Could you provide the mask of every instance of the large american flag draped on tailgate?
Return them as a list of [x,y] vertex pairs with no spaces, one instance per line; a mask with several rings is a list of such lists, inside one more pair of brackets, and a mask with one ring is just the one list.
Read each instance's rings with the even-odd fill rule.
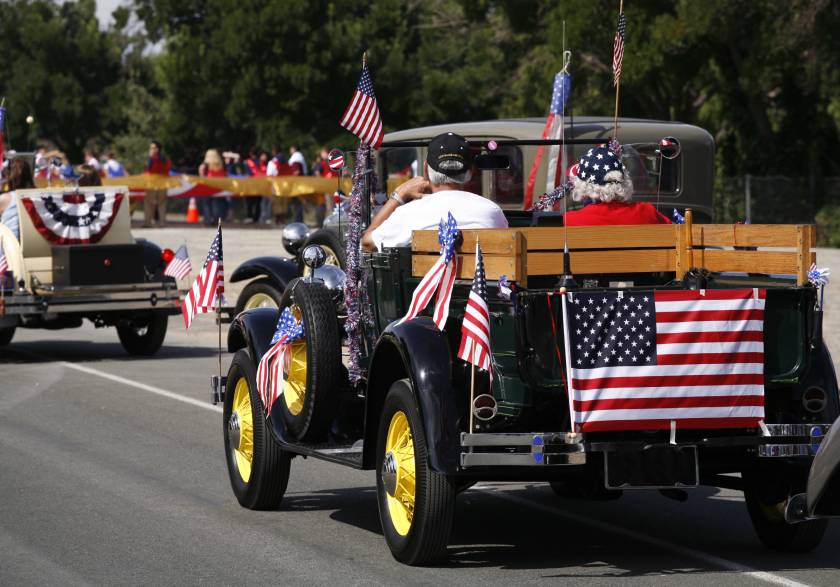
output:
[[372,80],[366,62],[363,66],[361,75],[352,99],[340,121],[341,126],[345,128],[357,136],[360,140],[376,149],[380,148],[384,135],[383,126],[376,98],[374,93]]
[[487,371],[492,377],[491,362],[489,309],[487,304],[486,275],[480,246],[476,242],[475,271],[473,284],[468,297],[462,325],[462,337],[458,354],[459,358],[478,367]]
[[257,373],[257,386],[266,414],[270,414],[271,408],[274,402],[283,393],[284,372],[286,353],[290,345],[304,335],[304,331],[302,321],[299,323],[287,306],[281,313],[275,333],[272,338],[270,349],[264,354],[259,363]]
[[573,418],[577,431],[668,429],[673,420],[678,428],[726,428],[757,427],[764,416],[764,354],[763,339],[765,290],[759,289],[577,293],[564,294],[564,314],[567,369]]
[[408,312],[398,323],[413,319],[427,306],[433,295],[437,294],[433,314],[433,320],[439,329],[443,330],[449,314],[449,306],[454,285],[457,274],[457,257],[455,253],[455,242],[459,234],[456,221],[450,211],[446,221],[441,220],[439,227],[438,240],[441,247],[440,256],[422,279],[413,293]]
[[206,260],[202,269],[182,303],[182,310],[187,330],[190,326],[196,314],[214,312],[224,301],[224,281],[222,235],[221,226],[218,227],[217,233],[212,243]]

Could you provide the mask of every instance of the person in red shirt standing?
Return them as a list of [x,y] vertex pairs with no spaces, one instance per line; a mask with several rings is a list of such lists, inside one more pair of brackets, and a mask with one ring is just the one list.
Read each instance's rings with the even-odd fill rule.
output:
[[564,223],[568,226],[609,225],[665,224],[672,223],[667,217],[658,212],[654,206],[645,202],[632,202],[633,184],[619,155],[604,145],[588,150],[578,163],[576,173],[571,179],[573,185],[571,196],[574,200],[585,203],[583,208],[566,212]]
[[[153,222],[156,209],[158,216],[157,225],[161,227],[166,226],[167,188],[161,189],[147,189],[144,201],[144,227],[151,227]],[[168,176],[171,169],[171,162],[162,152],[160,143],[156,141],[151,141],[149,148],[149,158],[146,165],[145,174],[152,175]]]

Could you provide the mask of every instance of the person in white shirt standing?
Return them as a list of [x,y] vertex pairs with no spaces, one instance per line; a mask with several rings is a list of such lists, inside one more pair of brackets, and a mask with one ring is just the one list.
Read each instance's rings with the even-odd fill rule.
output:
[[375,216],[362,238],[362,249],[373,251],[389,247],[405,246],[410,244],[413,231],[433,229],[451,212],[460,228],[506,228],[508,224],[502,210],[497,204],[482,196],[461,190],[462,186],[470,181],[473,156],[468,142],[461,136],[450,132],[436,137],[429,143],[423,177],[416,177],[404,183],[397,188]]

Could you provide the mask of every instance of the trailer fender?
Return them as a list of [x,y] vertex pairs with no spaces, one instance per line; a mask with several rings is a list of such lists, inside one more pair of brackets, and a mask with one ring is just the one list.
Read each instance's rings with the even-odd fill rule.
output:
[[430,318],[422,317],[400,324],[390,324],[379,339],[374,350],[368,372],[364,453],[364,468],[373,468],[375,464],[377,435],[380,415],[386,394],[393,383],[402,378],[410,379],[424,427],[428,450],[429,464],[433,470],[448,474],[456,472],[460,461],[459,413],[452,383],[452,372],[450,347],[446,335],[438,329]]

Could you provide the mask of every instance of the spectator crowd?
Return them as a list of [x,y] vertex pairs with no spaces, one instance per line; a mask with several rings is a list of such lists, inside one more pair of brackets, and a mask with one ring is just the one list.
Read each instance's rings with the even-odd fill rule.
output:
[[[158,141],[151,141],[143,170],[128,170],[112,149],[99,154],[95,149],[85,149],[82,164],[74,165],[64,152],[44,146],[39,147],[34,154],[34,177],[47,181],[48,186],[53,180],[74,183],[91,174],[101,177],[115,178],[137,173],[166,176],[184,174],[210,178],[231,178],[297,176],[337,177],[338,173],[327,166],[328,149],[323,146],[311,160],[295,145],[290,145],[287,150],[275,146],[270,151],[256,147],[251,148],[246,155],[233,151],[221,151],[215,148],[208,149],[198,164],[182,161],[175,167]],[[203,224],[213,225],[220,221],[256,224],[269,224],[308,221],[320,226],[333,207],[333,193],[296,198],[280,198],[257,195],[240,198],[244,203],[236,206],[231,196],[203,197],[196,199]],[[143,202],[144,226],[165,226],[167,217],[167,189],[147,189]],[[13,152],[8,154],[10,160],[16,156]],[[91,185],[89,177],[84,183]]]

